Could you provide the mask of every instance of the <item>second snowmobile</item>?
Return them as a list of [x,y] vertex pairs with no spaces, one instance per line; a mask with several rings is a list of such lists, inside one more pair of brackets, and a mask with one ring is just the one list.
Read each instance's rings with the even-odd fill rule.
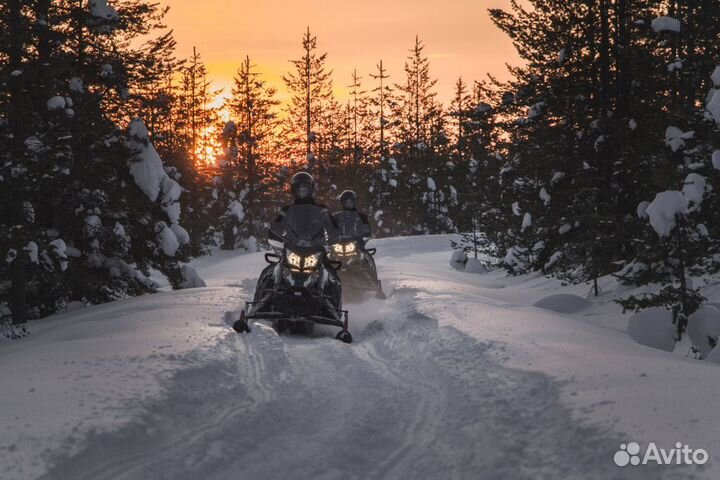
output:
[[339,197],[342,209],[332,215],[340,231],[340,241],[332,245],[331,259],[341,262],[341,267],[339,272],[345,292],[351,296],[356,297],[366,292],[374,292],[377,298],[385,299],[386,297],[382,289],[382,282],[378,278],[376,265],[373,257],[376,252],[376,248],[366,248],[366,243],[371,237],[371,232],[367,216],[359,212],[356,207],[357,201],[357,195],[351,190],[346,190]]

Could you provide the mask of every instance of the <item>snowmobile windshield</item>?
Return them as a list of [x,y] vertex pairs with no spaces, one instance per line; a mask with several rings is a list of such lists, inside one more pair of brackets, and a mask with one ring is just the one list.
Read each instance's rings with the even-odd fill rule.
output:
[[288,247],[298,247],[305,248],[322,246],[325,242],[325,220],[324,215],[327,215],[322,207],[311,204],[305,205],[292,205],[288,210],[286,216],[286,225],[288,236]]
[[334,215],[336,221],[340,230],[341,237],[344,239],[358,239],[367,235],[367,228],[364,224],[360,216],[356,211],[352,210],[353,211],[341,211]]

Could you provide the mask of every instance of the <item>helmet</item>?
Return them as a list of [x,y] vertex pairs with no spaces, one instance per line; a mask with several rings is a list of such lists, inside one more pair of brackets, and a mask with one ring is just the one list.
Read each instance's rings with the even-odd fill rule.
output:
[[346,190],[341,193],[339,199],[343,209],[350,210],[355,209],[357,201],[357,196],[355,192],[351,190]]
[[310,198],[314,196],[315,183],[313,178],[308,172],[299,172],[294,175],[291,180],[291,191],[296,200],[302,200]]

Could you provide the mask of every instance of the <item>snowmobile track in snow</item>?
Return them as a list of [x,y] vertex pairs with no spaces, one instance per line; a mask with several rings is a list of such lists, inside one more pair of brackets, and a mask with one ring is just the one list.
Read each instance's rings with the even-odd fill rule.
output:
[[[122,431],[92,435],[76,456],[56,459],[47,479],[101,480],[220,479],[515,479],[560,479],[690,478],[670,468],[619,469],[611,459],[623,439],[608,429],[578,424],[558,401],[559,384],[544,375],[505,368],[498,361],[496,345],[481,343],[451,328],[439,328],[436,321],[415,311],[413,290],[397,291],[380,312],[388,316],[354,332],[357,342],[349,346],[331,338],[309,338],[276,334],[271,328],[257,324],[249,336],[229,331],[199,367],[181,371],[168,384],[165,399],[147,405],[144,415]],[[230,311],[223,320],[228,325],[234,314]]]

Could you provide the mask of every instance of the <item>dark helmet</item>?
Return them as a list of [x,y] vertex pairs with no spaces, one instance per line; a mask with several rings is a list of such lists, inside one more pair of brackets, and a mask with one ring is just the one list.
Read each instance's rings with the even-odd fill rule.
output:
[[356,208],[357,200],[357,196],[355,192],[351,190],[346,190],[341,193],[339,199],[343,209],[351,210]]
[[294,175],[291,180],[291,191],[295,199],[302,200],[313,197],[314,194],[315,184],[313,177],[307,172],[299,172]]

